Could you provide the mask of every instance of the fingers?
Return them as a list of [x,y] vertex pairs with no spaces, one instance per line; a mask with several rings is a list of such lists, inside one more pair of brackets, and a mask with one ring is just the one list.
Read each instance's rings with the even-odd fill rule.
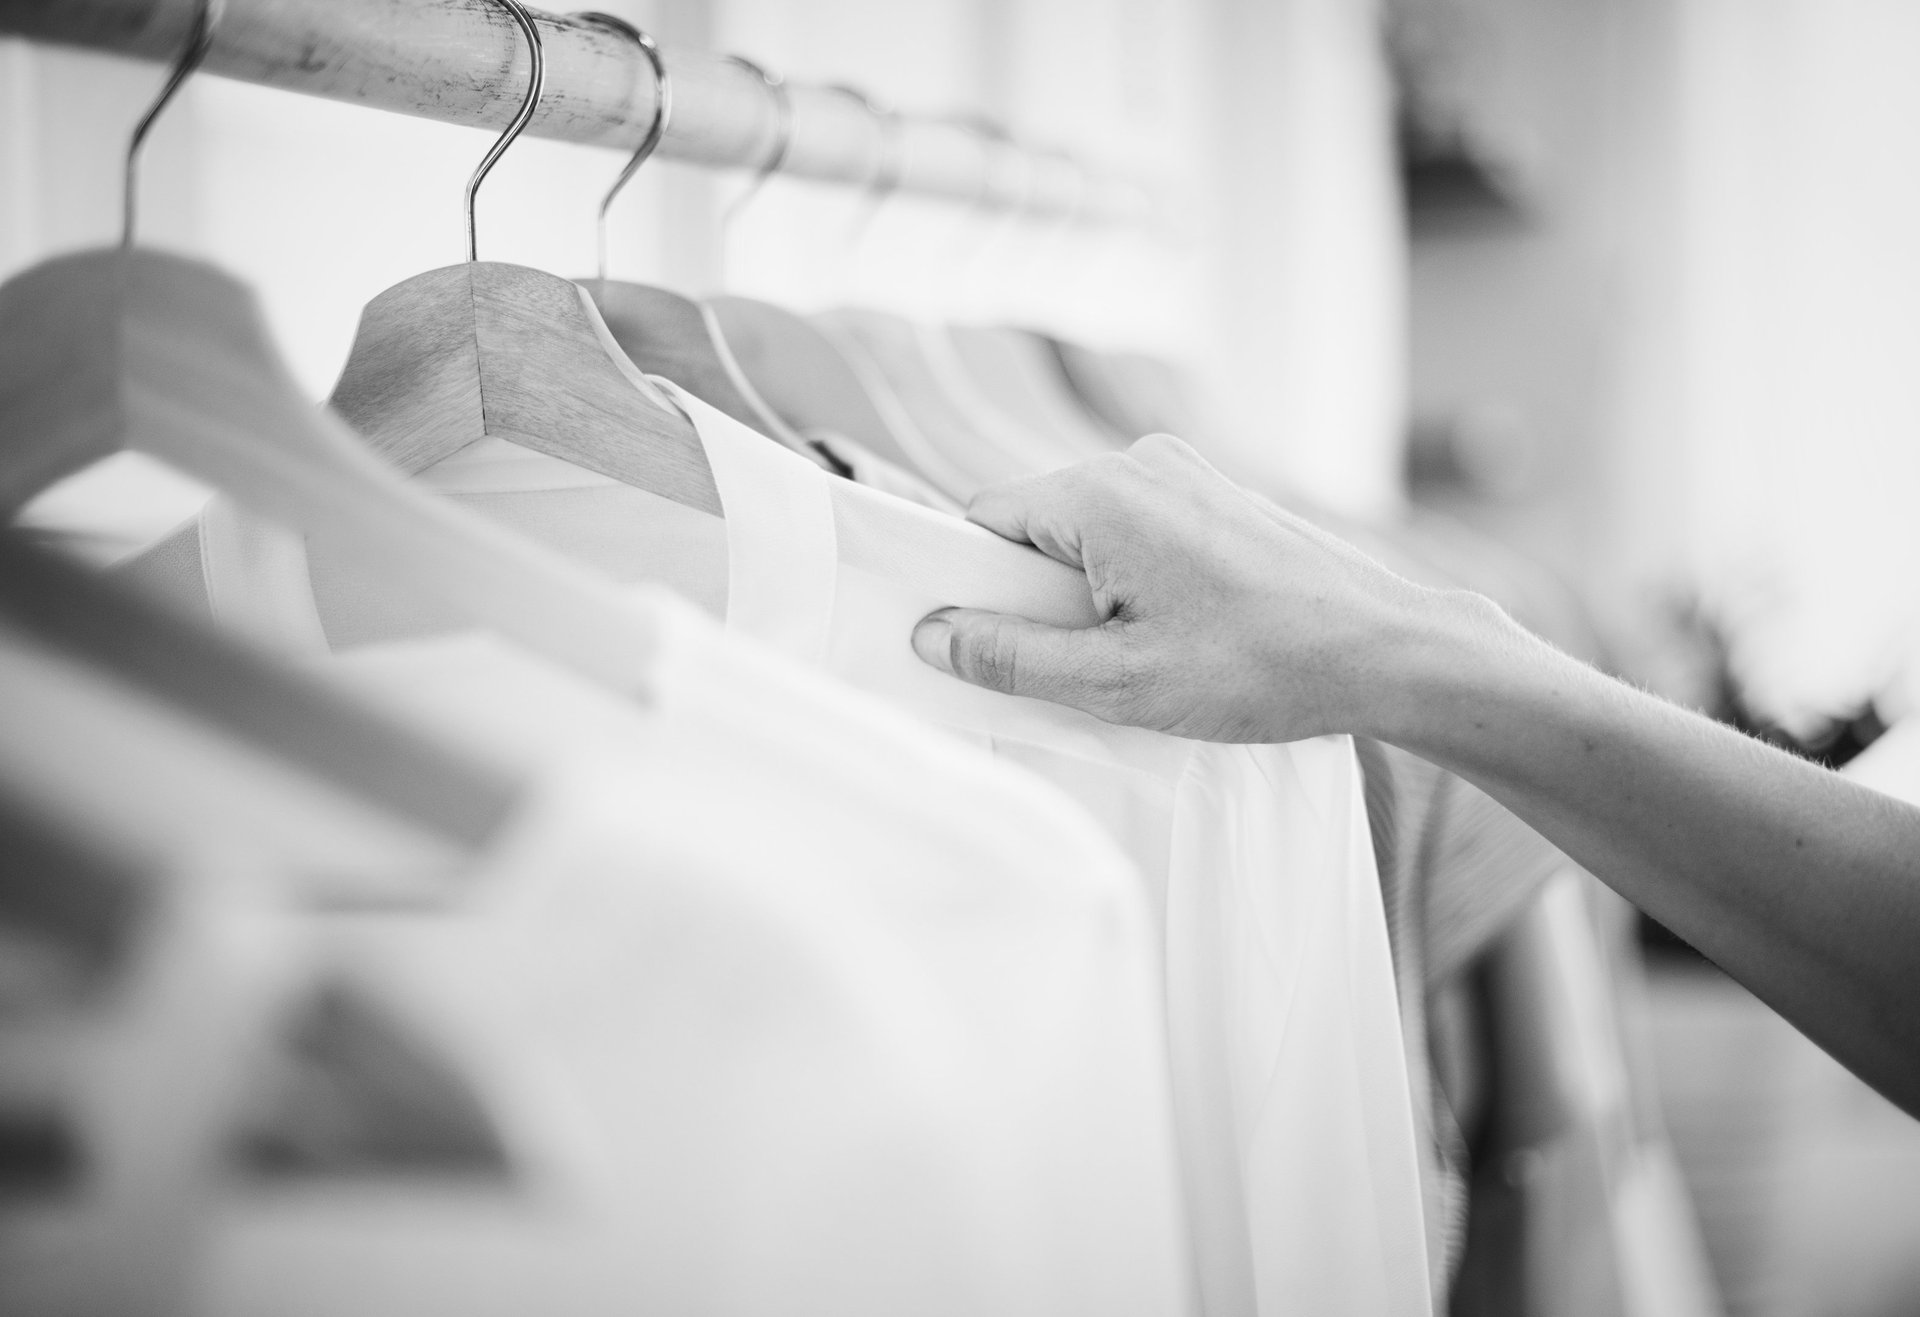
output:
[[1069,471],[1019,479],[980,491],[968,505],[967,518],[1007,539],[1032,545],[1047,555],[1076,568],[1084,566],[1081,550],[1083,539],[1073,477],[1078,468]]
[[1123,684],[1116,640],[1105,628],[1062,629],[1008,615],[958,608],[939,610],[921,621],[911,637],[915,651],[927,664],[987,689],[1068,704],[1105,717]]
[[1032,545],[1049,556],[1075,567],[1084,566],[1086,540],[1105,522],[1127,521],[1167,491],[1169,485],[1188,485],[1198,476],[1220,477],[1190,446],[1168,434],[1153,434],[1137,440],[1125,453],[1109,454],[1045,474],[1010,481],[979,492],[968,506],[968,518],[1007,539]]

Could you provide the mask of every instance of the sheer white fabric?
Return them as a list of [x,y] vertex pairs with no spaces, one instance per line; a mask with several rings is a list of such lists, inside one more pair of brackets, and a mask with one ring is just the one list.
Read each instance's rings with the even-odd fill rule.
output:
[[499,643],[472,635],[371,646],[339,658],[335,675],[450,737],[530,765],[541,785],[534,803],[449,908],[412,917],[344,913],[317,920],[315,954],[343,962],[459,1061],[496,1114],[516,1173],[509,1186],[391,1180],[280,1186],[227,1201],[197,1311],[307,1313],[1181,1313],[1190,1285],[1147,921],[1129,865],[1105,837],[1047,789],[831,684],[759,655],[665,596],[648,600],[664,638],[645,709]]
[[[923,665],[907,642],[917,618],[942,605],[980,606],[1071,626],[1097,621],[1081,574],[967,523],[829,476],[662,381],[699,427],[725,508],[725,561],[688,566],[701,550],[681,550],[673,571],[703,578],[707,598],[724,572],[727,623],[1036,771],[1082,803],[1139,866],[1158,925],[1182,1174],[1201,1294],[1210,1317],[1244,1314],[1427,1314],[1430,1303],[1411,1111],[1389,952],[1355,757],[1344,736],[1279,746],[1213,746],[1108,724],[1065,708],[975,689]],[[495,443],[435,469],[435,484],[478,510],[541,537],[556,534],[541,501],[565,495],[575,516],[627,536],[662,512],[663,500],[510,444]],[[315,562],[312,574],[329,636],[363,634],[373,584],[329,588],[330,567]],[[607,536],[595,565],[623,580],[648,580],[655,564]],[[575,549],[590,535],[576,522],[554,541]],[[472,464],[482,457],[496,468],[482,480]],[[700,514],[666,512],[677,524]]]

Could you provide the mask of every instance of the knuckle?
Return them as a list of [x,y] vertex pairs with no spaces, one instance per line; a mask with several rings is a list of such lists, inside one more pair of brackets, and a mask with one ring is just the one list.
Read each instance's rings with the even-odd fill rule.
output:
[[1084,469],[1101,484],[1109,485],[1128,481],[1138,466],[1130,452],[1108,452],[1091,459],[1084,464]]
[[953,657],[955,670],[971,682],[995,690],[1012,693],[1019,678],[1019,647],[1015,630],[1005,618],[983,619],[969,627],[955,630]]
[[1159,432],[1138,439],[1129,451],[1144,465],[1158,472],[1164,472],[1175,467],[1202,468],[1208,466],[1203,457],[1187,442],[1169,433]]
[[1124,626],[1107,630],[1102,641],[1084,666],[1081,674],[1083,698],[1090,711],[1115,721],[1126,721],[1142,700],[1145,686],[1145,666],[1137,643]]
[[1080,467],[1082,477],[1072,488],[1073,506],[1083,520],[1127,515],[1151,497],[1157,480],[1150,464],[1144,462],[1132,452],[1101,454]]

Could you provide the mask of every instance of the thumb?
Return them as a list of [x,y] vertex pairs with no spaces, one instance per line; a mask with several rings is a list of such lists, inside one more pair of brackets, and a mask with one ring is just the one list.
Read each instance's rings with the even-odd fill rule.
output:
[[1104,628],[1067,629],[982,610],[950,608],[934,612],[917,624],[911,640],[916,653],[930,665],[969,682],[993,690],[1066,704],[1097,713],[1113,693],[1112,637]]

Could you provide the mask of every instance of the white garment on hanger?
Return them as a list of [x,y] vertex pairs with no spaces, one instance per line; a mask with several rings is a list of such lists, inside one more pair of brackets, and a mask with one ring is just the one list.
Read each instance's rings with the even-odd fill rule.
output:
[[[659,590],[643,592],[663,642],[644,708],[502,643],[472,635],[368,646],[330,665],[335,677],[456,740],[526,763],[544,786],[453,911],[418,917],[343,914],[319,920],[316,940],[440,1042],[490,1100],[517,1174],[511,1185],[383,1182],[279,1185],[229,1201],[199,1311],[217,1314],[821,1313],[1181,1313],[1190,1284],[1148,923],[1130,867],[1100,832],[1050,789],[733,638]],[[215,598],[234,610],[242,582],[209,557]]]
[[[1280,746],[1210,745],[1105,723],[1068,708],[981,690],[934,671],[912,653],[908,636],[919,617],[944,604],[986,608],[1069,626],[1097,622],[1083,574],[975,526],[827,475],[669,384],[659,381],[698,425],[725,509],[726,561],[702,569],[727,575],[727,623],[1036,771],[1081,801],[1141,867],[1160,926],[1179,1147],[1199,1283],[1209,1317],[1429,1313],[1430,1297],[1411,1111],[1390,958],[1356,762],[1349,738],[1332,737]],[[459,493],[465,479],[440,467],[442,491],[539,538],[553,533],[540,490],[571,483],[569,513],[594,527],[630,529],[659,511],[663,500],[525,449],[496,455],[525,471],[519,492]],[[645,554],[612,551],[594,563],[619,579],[647,579]],[[360,628],[345,614],[327,626],[336,639]],[[591,533],[576,525],[565,533],[574,544]]]
[[[795,653],[1038,771],[1080,799],[1141,864],[1163,916],[1169,1034],[1196,1253],[1208,1313],[1426,1313],[1429,1293],[1411,1114],[1389,952],[1356,761],[1347,737],[1264,747],[1210,745],[1105,723],[1075,710],[974,688],[927,667],[910,650],[912,625],[932,608],[957,603],[1073,626],[1096,621],[1083,574],[969,524],[957,523],[798,464],[681,389],[670,392],[699,427],[727,515],[730,573],[787,606],[780,625]],[[765,503],[782,508],[784,526],[757,515]]]
[[871,449],[840,433],[825,429],[810,429],[804,434],[807,440],[847,471],[855,483],[878,489],[930,508],[957,516],[964,515],[964,507],[920,476],[874,453]]

